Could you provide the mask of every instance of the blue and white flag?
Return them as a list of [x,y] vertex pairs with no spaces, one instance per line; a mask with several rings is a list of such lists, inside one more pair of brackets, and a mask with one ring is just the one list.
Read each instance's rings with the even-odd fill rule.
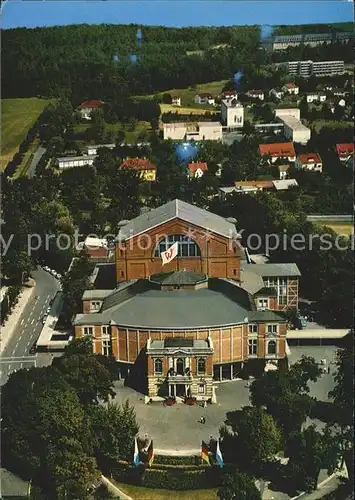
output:
[[139,467],[139,463],[140,463],[138,447],[137,438],[135,438],[134,453],[133,461],[136,467]]
[[224,463],[220,448],[219,443],[219,439],[217,442],[216,455],[216,459],[218,463],[219,467],[223,468]]

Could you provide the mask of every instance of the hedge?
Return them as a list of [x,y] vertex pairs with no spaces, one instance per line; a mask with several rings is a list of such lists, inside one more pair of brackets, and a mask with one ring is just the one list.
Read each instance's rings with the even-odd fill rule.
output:
[[201,471],[184,471],[173,469],[167,470],[155,469],[147,469],[142,466],[137,468],[132,466],[122,466],[111,470],[111,475],[114,480],[125,483],[143,487],[177,490],[204,489],[213,488],[219,486],[221,475],[221,469],[218,467],[209,467],[205,470]]
[[182,457],[175,456],[155,455],[154,460],[154,464],[170,465],[175,466],[190,466],[201,465],[202,463],[201,457],[196,455],[192,456],[180,456]]

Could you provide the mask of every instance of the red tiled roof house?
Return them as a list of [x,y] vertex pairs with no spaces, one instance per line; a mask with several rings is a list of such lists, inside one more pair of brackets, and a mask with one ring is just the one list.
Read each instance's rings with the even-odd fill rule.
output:
[[295,151],[294,146],[292,142],[287,142],[283,143],[261,144],[259,146],[260,157],[270,157],[272,163],[273,163],[280,159],[284,161],[286,160],[290,162],[295,162]]
[[317,153],[305,153],[307,154],[302,154],[298,155],[295,164],[296,169],[304,170],[322,172],[322,161],[320,157]]
[[78,109],[80,113],[82,118],[87,120],[91,120],[91,112],[97,109],[102,108],[103,104],[103,102],[99,100],[87,100],[83,102],[78,106]]
[[336,149],[339,160],[343,162],[347,162],[354,154],[354,143],[338,143],[340,144],[336,144]]
[[206,171],[207,173],[208,167],[207,163],[203,162],[201,163],[195,162],[197,163],[193,162],[188,165],[188,174],[190,179],[193,178],[201,178]]
[[156,175],[157,167],[153,164],[148,159],[142,158],[127,158],[120,166],[120,168],[134,169],[140,173],[140,176],[143,180],[153,182],[156,180]]

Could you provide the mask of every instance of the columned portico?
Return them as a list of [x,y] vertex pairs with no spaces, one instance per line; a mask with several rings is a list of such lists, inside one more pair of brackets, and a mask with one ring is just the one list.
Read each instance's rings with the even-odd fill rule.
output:
[[148,367],[148,396],[152,398],[163,395],[161,393],[164,386],[166,391],[165,395],[171,397],[178,398],[193,397],[200,400],[212,399],[212,386],[213,372],[212,363],[213,347],[211,339],[203,340],[197,340],[185,338],[171,338],[161,341],[148,339],[147,347]]

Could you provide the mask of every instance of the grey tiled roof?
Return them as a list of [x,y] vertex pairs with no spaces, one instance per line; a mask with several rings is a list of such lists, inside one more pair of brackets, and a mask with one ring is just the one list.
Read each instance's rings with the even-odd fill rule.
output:
[[265,264],[243,264],[244,271],[248,271],[258,275],[262,277],[277,277],[298,276],[302,276],[296,264],[294,263],[267,263]]
[[186,291],[182,290],[177,292],[154,290],[150,290],[136,295],[129,300],[100,313],[77,315],[74,322],[76,325],[107,324],[111,320],[120,325],[144,328],[182,328],[196,328],[210,326],[218,326],[242,323],[248,314],[248,310],[221,293],[211,290],[203,289],[194,291]]
[[113,290],[105,290],[97,289],[99,290],[88,289],[90,290],[85,290],[83,296],[82,295],[82,300],[101,299],[105,298],[113,292]]
[[263,287],[264,285],[262,277],[255,273],[251,271],[247,270],[244,270],[247,266],[248,270],[251,264],[249,266],[247,263],[243,263],[243,270],[241,270],[241,284],[242,288],[246,290],[251,294],[253,295]]
[[248,318],[249,322],[283,322],[285,321],[284,317],[280,314],[272,311],[264,310],[266,311],[252,311],[248,314]]
[[167,273],[159,273],[151,276],[150,280],[154,282],[160,283],[163,285],[192,285],[198,283],[207,279],[207,275],[191,271],[174,271]]
[[117,241],[124,241],[132,237],[143,233],[154,227],[158,226],[173,219],[178,218],[195,226],[203,228],[217,234],[230,238],[237,235],[236,226],[222,217],[180,200],[176,199],[140,215],[121,228],[117,237]]

